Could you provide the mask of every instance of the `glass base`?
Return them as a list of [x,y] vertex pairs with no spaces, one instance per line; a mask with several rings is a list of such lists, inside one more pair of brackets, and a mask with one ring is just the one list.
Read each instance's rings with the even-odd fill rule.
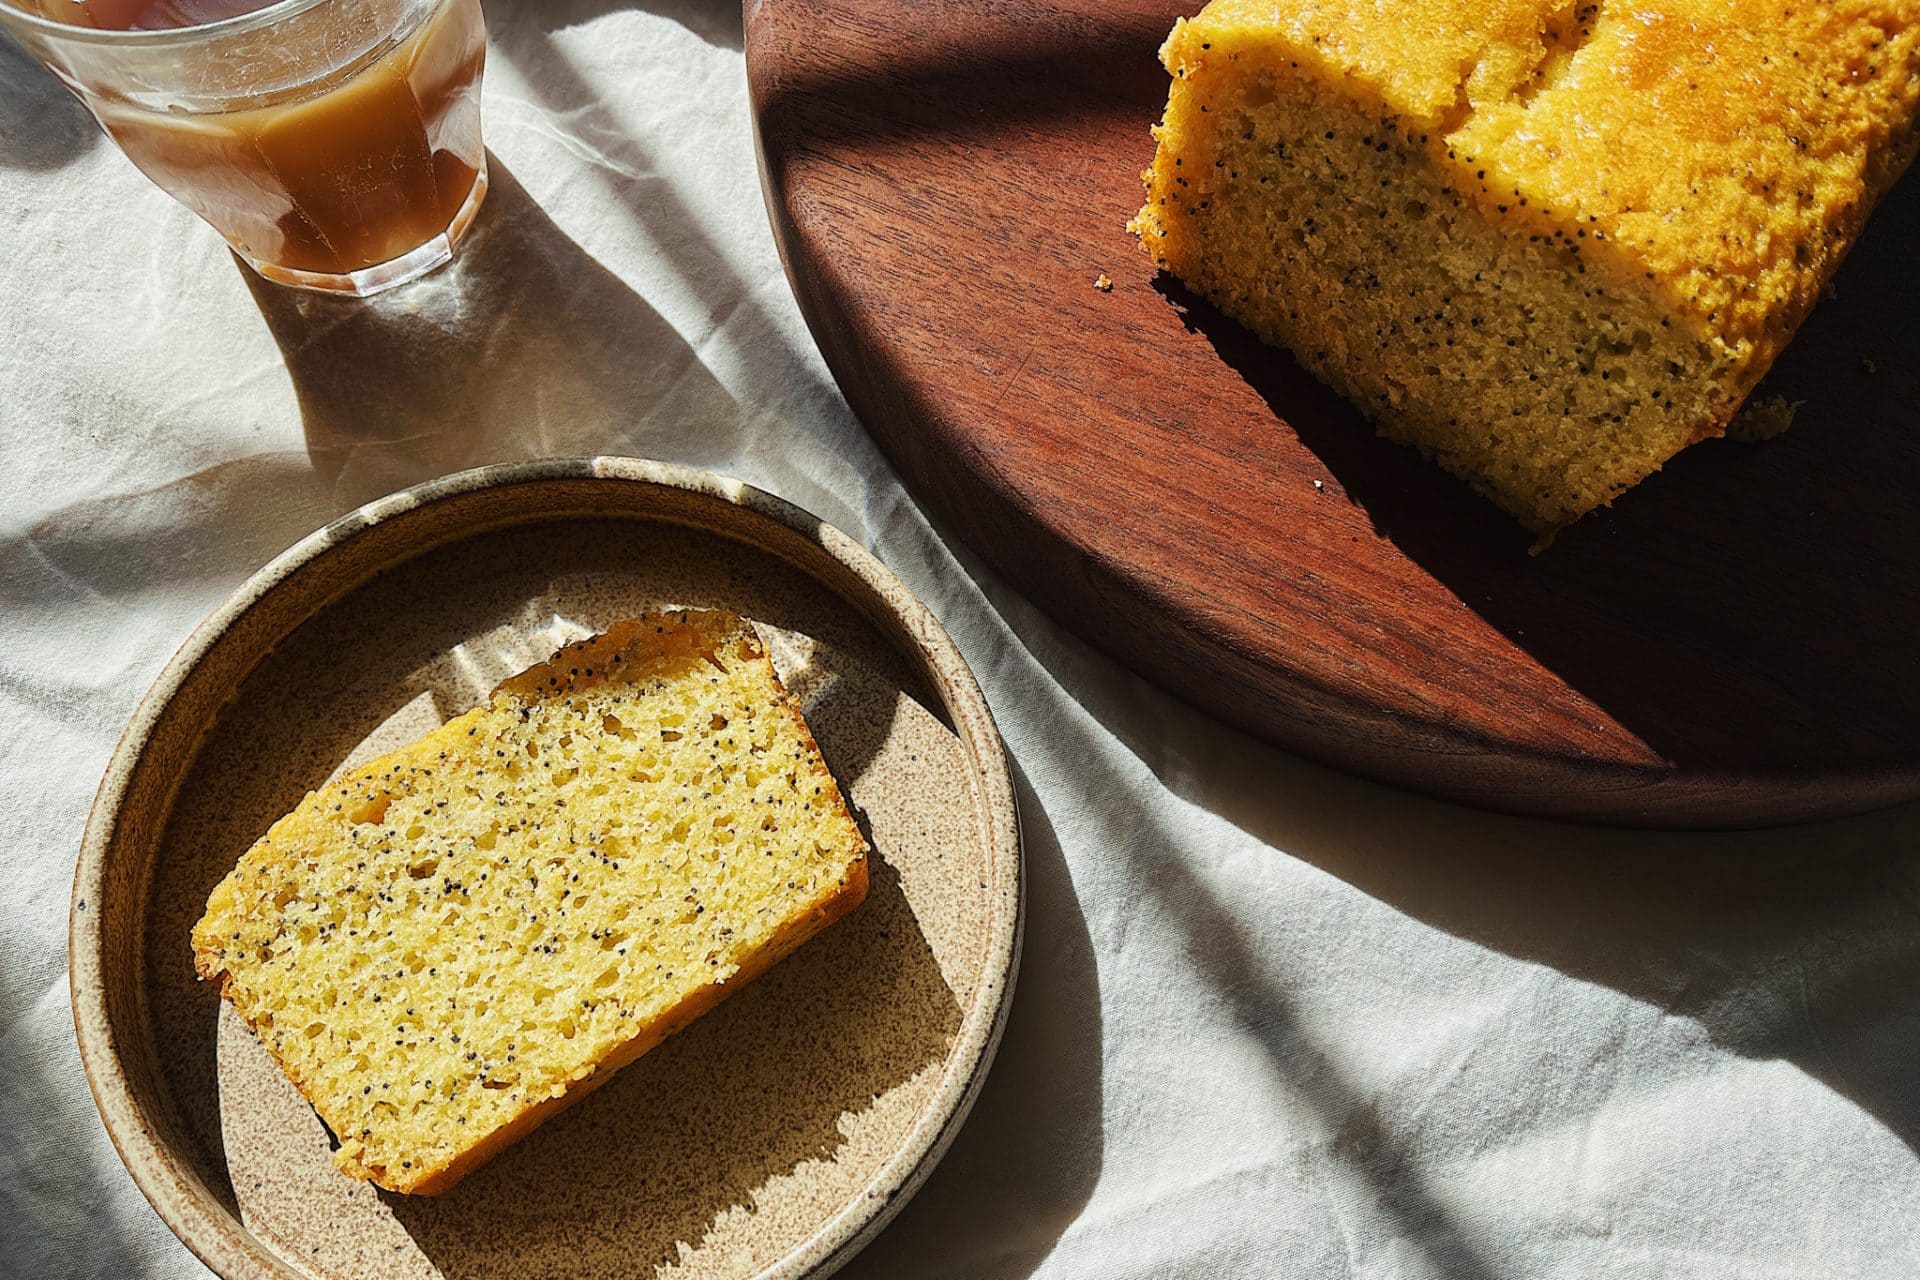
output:
[[432,272],[451,261],[473,223],[489,188],[484,159],[468,196],[445,231],[408,252],[382,263],[347,273],[314,272],[261,261],[237,250],[236,254],[261,277],[277,284],[319,292],[366,298],[417,279]]

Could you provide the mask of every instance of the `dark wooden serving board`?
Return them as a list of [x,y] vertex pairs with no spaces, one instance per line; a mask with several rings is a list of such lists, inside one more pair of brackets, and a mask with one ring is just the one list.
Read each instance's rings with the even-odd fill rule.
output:
[[1765,444],[1706,443],[1533,557],[1525,532],[1458,482],[1376,436],[1344,402],[1153,268],[1126,233],[1167,83],[1154,55],[1182,4],[1142,0],[748,0],[746,49],[768,204],[787,270],[812,330],[853,407],[919,496],[998,571],[1086,640],[1186,699],[1262,737],[1342,768],[1484,806],[1567,818],[1648,825],[1749,825],[1854,811],[1920,795],[1920,517],[1920,177],[1889,196],[1837,283],[1762,390],[1805,402],[1788,434]]

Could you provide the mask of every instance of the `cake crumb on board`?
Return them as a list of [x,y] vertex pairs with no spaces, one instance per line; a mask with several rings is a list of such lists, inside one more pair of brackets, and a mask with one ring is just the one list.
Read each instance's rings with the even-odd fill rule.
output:
[[1774,438],[1785,432],[1792,424],[1795,414],[1806,401],[1789,401],[1779,394],[1749,399],[1726,428],[1726,438],[1744,444],[1757,443]]

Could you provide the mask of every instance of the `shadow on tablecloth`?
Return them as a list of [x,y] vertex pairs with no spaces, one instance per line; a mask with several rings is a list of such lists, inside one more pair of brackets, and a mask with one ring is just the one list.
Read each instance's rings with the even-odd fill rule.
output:
[[10,36],[0,32],[0,167],[38,172],[59,170],[104,142],[104,135],[79,101]]
[[1920,1094],[1912,1086],[1912,1050],[1920,1041],[1920,928],[1920,806],[1909,805],[1847,820],[1764,831],[1716,833],[1621,831],[1500,818],[1378,787],[1263,749],[1248,750],[1246,771],[1164,778],[1173,790],[1419,921],[1461,938],[1617,991],[1698,1026],[1716,1047],[1749,1059],[1786,1061],[1863,1108],[1910,1148],[1920,1152]]
[[973,1241],[972,1262],[992,1261],[984,1274],[1010,1278],[1029,1275],[1046,1258],[1091,1197],[1103,1165],[1103,1041],[1099,983],[1092,941],[1057,835],[1031,784],[1016,762],[1013,769],[1021,818],[1027,886],[1025,944],[1007,1030],[975,1108],[939,1166],[897,1219],[840,1273],[849,1280],[935,1273],[960,1241]]
[[[964,552],[960,557],[991,605],[1027,646],[1036,678],[1058,683],[1088,718],[1044,721],[1043,737],[1023,735],[1038,767],[1131,752],[1150,779],[1140,793],[1094,796],[1074,840],[1101,861],[1101,877],[1144,890],[1122,913],[1139,927],[1175,930],[1177,952],[1205,982],[1217,1007],[1194,1019],[1197,1055],[1221,1027],[1266,1055],[1277,1095],[1302,1103],[1298,1134],[1313,1167],[1339,1170],[1325,1194],[1342,1221],[1383,1223],[1408,1269],[1471,1279],[1510,1274],[1512,1240],[1488,1229],[1449,1181],[1506,1148],[1546,1159],[1563,1141],[1583,1152],[1744,1141],[1716,1114],[1699,1133],[1632,1126],[1673,1123],[1658,1095],[1727,1069],[1725,1058],[1791,1067],[1850,1102],[1910,1149],[1920,1150],[1920,1092],[1912,1087],[1912,1053],[1920,1041],[1920,805],[1813,825],[1753,832],[1681,833],[1590,828],[1487,814],[1340,774],[1226,730],[1044,622],[1035,608]],[[1463,1056],[1413,1078],[1382,1080],[1379,1034],[1476,948],[1524,962],[1503,987],[1508,1003],[1453,1037]],[[1298,859],[1421,928],[1346,937],[1311,912],[1354,899],[1318,893],[1300,901],[1301,917],[1254,928],[1261,905],[1229,898],[1227,885],[1299,886]],[[1215,816],[1268,846],[1273,875],[1250,871],[1218,882],[1207,873],[1203,832]],[[1366,1007],[1327,1008],[1330,973],[1377,983],[1386,1022]],[[1768,1111],[1751,1122],[1795,1144],[1791,1117]],[[1621,993],[1629,1003],[1580,1000],[1583,983]],[[1019,692],[1018,663],[1001,662],[1001,689]],[[1018,705],[1001,714],[1011,740],[1023,740]],[[1308,952],[1273,946],[1274,936],[1313,940]],[[1307,1155],[1277,1149],[1271,1159],[1291,1170]],[[1371,950],[1385,941],[1411,950],[1399,958]],[[1096,931],[1114,929],[1110,903]]]
[[[1845,819],[1762,831],[1672,832],[1594,828],[1488,814],[1349,777],[1230,732],[1093,654],[1077,641],[1048,671],[1177,796],[1435,929],[1585,982],[1602,985],[1696,1025],[1712,1045],[1753,1061],[1785,1061],[1859,1106],[1911,1149],[1920,1151],[1920,1093],[1912,1085],[1912,1054],[1920,1033],[1920,804]],[[1234,946],[1231,916],[1186,869],[1171,863],[1142,871],[1199,940],[1193,953],[1229,985],[1243,984],[1261,1009],[1286,1007],[1281,958]],[[1395,1135],[1382,1131],[1355,1148],[1391,1165]],[[1031,608],[991,578],[988,594],[1015,617]],[[1135,697],[1102,696],[1090,683],[1119,680],[1135,687]],[[1322,1074],[1309,1048],[1307,1078]]]
[[753,422],[659,313],[557,227],[496,157],[489,157],[491,190],[474,233],[454,264],[433,277],[367,301],[287,290],[243,273],[284,356],[298,396],[313,468],[344,502],[355,503],[446,473],[492,462],[548,456],[624,453],[720,468],[737,455]]

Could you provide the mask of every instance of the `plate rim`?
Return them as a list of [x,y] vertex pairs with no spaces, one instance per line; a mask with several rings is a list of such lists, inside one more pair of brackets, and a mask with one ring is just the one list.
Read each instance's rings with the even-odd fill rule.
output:
[[[1005,1029],[1021,956],[1026,892],[1021,826],[1008,753],[976,677],[941,622],[890,568],[849,535],[803,508],[744,481],[688,466],[614,454],[487,465],[435,478],[368,502],[301,539],[253,573],[196,626],[142,695],[111,753],[85,824],[69,897],[68,958],[70,1004],[83,1073],[115,1153],[164,1224],[200,1261],[225,1280],[306,1280],[222,1206],[152,1130],[120,1063],[121,1030],[109,1015],[101,901],[117,822],[129,785],[165,709],[207,655],[235,623],[296,572],[383,523],[478,492],[588,481],[672,490],[731,505],[802,538],[849,572],[872,601],[863,604],[771,546],[760,545],[869,618],[877,604],[899,625],[931,675],[969,761],[969,779],[995,879],[992,917],[979,993],[956,1031],[934,1094],[873,1177],[801,1242],[754,1274],[754,1280],[794,1280],[831,1275],[885,1227],[926,1180],[972,1109]],[[376,574],[463,538],[514,526],[505,521],[413,548],[381,565]],[[175,777],[166,803],[170,810],[179,786]],[[708,532],[740,542],[739,537],[709,526]]]

